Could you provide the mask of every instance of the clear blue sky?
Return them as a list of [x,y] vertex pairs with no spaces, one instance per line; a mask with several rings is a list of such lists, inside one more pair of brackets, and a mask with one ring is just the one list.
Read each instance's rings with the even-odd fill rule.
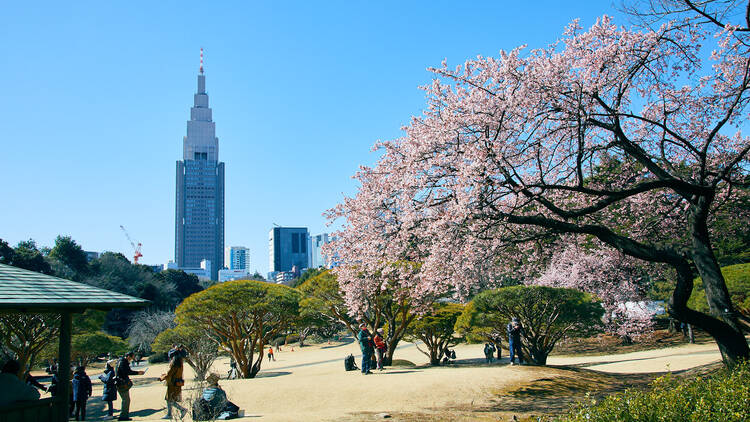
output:
[[601,14],[619,15],[610,1],[462,2],[451,1],[393,2],[336,1],[264,2],[22,2],[2,1],[0,69],[1,98],[0,105],[0,176],[3,183],[0,205],[0,237],[12,244],[31,237],[41,245],[51,245],[58,234],[70,235],[87,250],[133,253],[118,225],[124,225],[143,246],[143,263],[162,264],[174,256],[175,161],[179,159],[196,82],[199,48],[204,47],[207,86],[220,145],[220,159],[226,163],[226,245],[249,246],[253,264],[263,275],[268,269],[268,231],[274,223],[284,226],[307,226],[313,235],[329,230],[320,214],[357,189],[351,177],[360,164],[373,164],[378,155],[369,151],[375,140],[398,137],[402,126],[424,106],[424,95],[417,87],[430,81],[427,66],[438,66],[443,58],[454,65],[478,54],[493,55],[521,44],[539,48],[556,39],[569,21],[577,17],[587,27]]

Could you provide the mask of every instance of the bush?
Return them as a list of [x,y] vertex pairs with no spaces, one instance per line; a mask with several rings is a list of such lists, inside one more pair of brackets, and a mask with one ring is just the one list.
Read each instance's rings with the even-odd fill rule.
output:
[[472,301],[472,306],[484,322],[482,325],[490,324],[498,334],[505,332],[505,325],[515,317],[519,318],[522,328],[522,347],[524,355],[537,365],[545,365],[547,358],[558,341],[571,335],[587,335],[595,332],[599,325],[604,311],[600,304],[590,295],[573,289],[538,286],[511,286],[479,293]]
[[168,358],[167,353],[156,353],[148,357],[148,362],[151,364],[161,363],[168,362]]
[[750,407],[750,366],[745,363],[731,369],[722,369],[710,376],[678,380],[669,374],[655,380],[648,391],[629,390],[608,397],[598,403],[594,400],[575,405],[568,414],[557,420],[571,422],[642,421],[747,421]]
[[285,337],[285,343],[282,342],[282,344],[289,344],[299,342],[300,338],[301,337],[297,334],[290,334]]

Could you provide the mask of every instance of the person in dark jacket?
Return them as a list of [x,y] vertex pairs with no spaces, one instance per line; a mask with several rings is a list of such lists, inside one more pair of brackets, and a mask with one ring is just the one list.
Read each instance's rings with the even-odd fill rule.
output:
[[361,372],[365,375],[373,373],[370,370],[373,353],[373,342],[372,337],[365,323],[359,325],[360,331],[358,334],[358,339],[362,353],[362,365]]
[[118,420],[123,421],[127,421],[131,420],[129,416],[130,398],[129,391],[133,384],[130,379],[130,375],[143,375],[146,371],[135,371],[130,368],[130,362],[134,360],[134,352],[129,352],[119,360],[116,369],[116,381],[117,389],[121,399],[121,411]]
[[89,377],[85,371],[85,367],[80,366],[76,368],[72,381],[73,398],[75,405],[75,420],[86,420],[86,403],[92,392],[92,385]]
[[523,333],[523,329],[518,318],[514,317],[511,322],[507,326],[507,333],[509,344],[510,361],[511,365],[515,365],[515,357],[518,356],[519,365],[524,363],[521,347],[521,336]]
[[112,366],[113,361],[108,361],[104,370],[104,373],[98,377],[104,384],[102,396],[101,400],[107,402],[108,407],[107,412],[108,417],[112,417],[114,412],[113,403],[117,396],[117,391],[115,383],[115,379],[116,377],[114,368]]
[[484,353],[486,358],[486,363],[492,363],[494,358],[494,354],[496,350],[494,345],[493,344],[488,342],[489,343],[485,343],[484,349]]

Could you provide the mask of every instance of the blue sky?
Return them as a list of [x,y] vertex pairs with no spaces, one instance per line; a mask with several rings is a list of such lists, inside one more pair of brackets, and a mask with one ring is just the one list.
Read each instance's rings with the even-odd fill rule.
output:
[[58,234],[70,235],[87,250],[133,253],[119,226],[124,225],[135,239],[143,243],[143,263],[162,264],[174,255],[175,161],[179,159],[196,82],[200,47],[204,47],[207,87],[220,146],[220,159],[226,163],[226,244],[250,247],[252,266],[264,274],[268,269],[268,231],[273,224],[308,227],[313,235],[330,230],[321,214],[357,188],[351,177],[361,164],[373,164],[378,156],[369,150],[376,140],[399,137],[401,127],[426,104],[420,86],[431,81],[426,67],[439,65],[444,57],[452,66],[477,55],[493,55],[521,44],[539,48],[555,40],[574,17],[587,27],[601,14],[619,15],[610,1],[463,2],[447,1],[393,2],[336,1],[324,2],[13,2],[2,0],[0,79],[2,86],[0,145],[0,176],[4,182],[0,214],[0,237],[12,244],[32,237],[41,245],[51,245]]

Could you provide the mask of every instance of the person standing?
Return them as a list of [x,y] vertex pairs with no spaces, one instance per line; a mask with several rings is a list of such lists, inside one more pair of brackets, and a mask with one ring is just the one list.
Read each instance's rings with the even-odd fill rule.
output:
[[523,329],[518,318],[517,317],[513,317],[511,322],[507,326],[507,332],[509,343],[509,347],[510,361],[511,365],[515,365],[515,357],[518,357],[519,364],[523,364],[524,362],[521,346],[521,336],[523,333]]
[[362,366],[361,370],[362,374],[367,375],[372,373],[370,370],[371,365],[371,361],[373,353],[373,346],[372,337],[365,323],[361,323],[359,327],[358,339],[362,353]]
[[174,407],[178,409],[183,417],[186,411],[179,403],[181,400],[181,390],[184,385],[183,372],[183,359],[181,355],[175,354],[170,362],[168,371],[166,374],[162,374],[159,379],[161,381],[165,381],[167,386],[167,392],[165,398],[167,406],[167,412],[163,419],[172,419],[172,408]]
[[268,350],[268,360],[271,361],[271,360],[275,361],[274,351],[272,345]]
[[86,418],[86,403],[88,399],[92,394],[92,384],[88,375],[86,374],[84,366],[78,366],[76,369],[72,379],[73,398],[75,410],[74,412],[75,416],[75,420],[79,420],[84,421]]
[[495,348],[493,344],[488,342],[489,343],[485,343],[484,350],[485,357],[486,359],[486,363],[490,363],[489,364],[493,363]]
[[112,366],[113,360],[109,360],[106,364],[103,375],[102,373],[98,378],[104,383],[101,400],[106,402],[108,406],[107,414],[110,418],[113,417],[113,402],[117,396],[117,391],[115,383],[115,379],[116,377],[114,368]]
[[130,368],[130,362],[134,360],[134,352],[129,352],[119,360],[116,369],[116,386],[121,399],[121,410],[118,419],[120,421],[128,421],[132,419],[129,417],[130,397],[129,391],[133,384],[130,379],[130,375],[143,375],[146,371],[135,371]]
[[387,346],[383,338],[384,332],[383,328],[378,328],[374,337],[373,336],[374,350],[376,355],[377,361],[377,369],[381,371],[384,370],[383,363],[383,359]]

